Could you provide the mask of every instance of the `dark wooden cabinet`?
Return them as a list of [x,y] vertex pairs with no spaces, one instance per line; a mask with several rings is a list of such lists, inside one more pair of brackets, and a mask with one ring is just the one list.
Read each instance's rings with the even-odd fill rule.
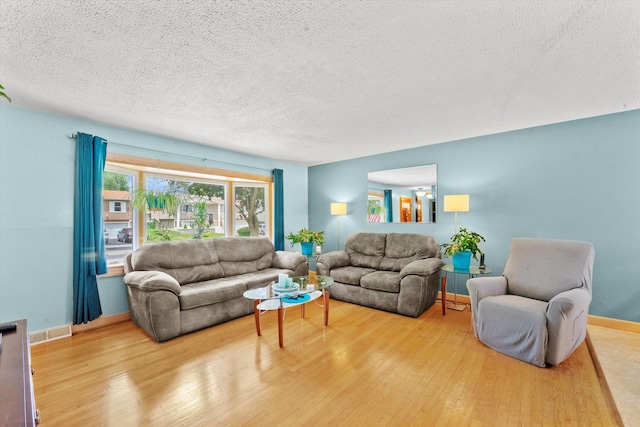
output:
[[15,322],[17,326],[16,330],[2,333],[2,339],[0,349],[0,426],[36,426],[39,422],[39,416],[35,407],[30,356],[29,338],[26,320],[20,320]]

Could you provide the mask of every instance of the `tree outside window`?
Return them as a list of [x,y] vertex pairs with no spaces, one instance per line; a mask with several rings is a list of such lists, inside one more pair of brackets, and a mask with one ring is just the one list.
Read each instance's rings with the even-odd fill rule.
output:
[[265,222],[266,200],[266,185],[236,185],[234,188],[234,213],[237,231],[237,235],[254,236],[264,235],[266,231]]

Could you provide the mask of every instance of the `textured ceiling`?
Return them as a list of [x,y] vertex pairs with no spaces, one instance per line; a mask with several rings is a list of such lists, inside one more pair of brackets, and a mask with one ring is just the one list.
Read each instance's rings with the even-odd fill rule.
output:
[[271,0],[267,1],[47,0],[0,0],[0,81],[17,106],[63,114],[228,149],[310,165],[470,137],[640,108],[640,1],[401,1],[397,0],[337,1]]

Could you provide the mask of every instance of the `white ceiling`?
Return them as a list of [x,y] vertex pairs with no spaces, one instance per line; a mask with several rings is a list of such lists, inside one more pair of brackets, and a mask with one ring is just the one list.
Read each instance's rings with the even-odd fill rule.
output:
[[0,81],[17,106],[78,117],[213,146],[309,165],[640,108],[640,1],[483,1],[317,0],[221,1],[189,0],[0,0]]

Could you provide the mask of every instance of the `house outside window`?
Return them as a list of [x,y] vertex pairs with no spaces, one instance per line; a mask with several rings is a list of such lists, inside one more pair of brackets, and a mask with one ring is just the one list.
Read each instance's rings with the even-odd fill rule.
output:
[[125,201],[110,201],[109,204],[109,211],[112,212],[126,212],[127,210],[127,202]]
[[105,168],[103,195],[103,217],[105,237],[105,244],[107,263],[110,266],[122,264],[124,257],[137,246],[137,242],[132,237],[137,226],[131,203],[133,189],[136,176],[136,171],[111,166],[107,164]]

